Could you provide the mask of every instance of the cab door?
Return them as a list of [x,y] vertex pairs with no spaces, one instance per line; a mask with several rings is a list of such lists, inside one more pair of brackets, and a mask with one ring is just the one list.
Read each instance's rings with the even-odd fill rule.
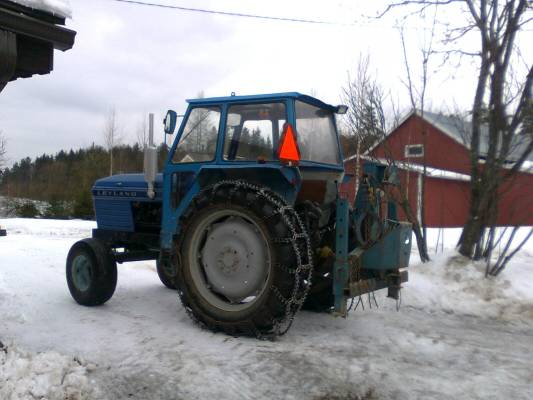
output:
[[180,215],[188,205],[193,197],[199,192],[199,186],[195,178],[202,166],[216,163],[217,145],[222,122],[223,107],[219,104],[197,104],[189,106],[168,157],[163,174],[163,209],[161,239],[161,248],[170,249],[172,245],[173,237],[176,232]]

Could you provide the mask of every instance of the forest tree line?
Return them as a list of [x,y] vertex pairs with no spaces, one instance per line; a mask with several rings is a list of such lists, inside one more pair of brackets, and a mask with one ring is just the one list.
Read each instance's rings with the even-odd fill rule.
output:
[[[110,171],[110,152],[103,147],[94,144],[88,148],[66,151],[62,150],[54,155],[44,154],[34,159],[27,157],[0,171],[0,195],[8,199],[7,208],[22,216],[30,216],[34,214],[52,217],[66,217],[92,218],[94,214],[91,195],[91,188],[96,180],[108,176]],[[138,172],[143,172],[143,150],[139,144],[125,145],[114,146],[113,152],[114,174]],[[9,202],[9,199],[26,199],[46,202],[48,206],[42,213],[36,207],[27,202]],[[164,144],[158,147],[159,159],[159,168],[161,171],[169,150]]]

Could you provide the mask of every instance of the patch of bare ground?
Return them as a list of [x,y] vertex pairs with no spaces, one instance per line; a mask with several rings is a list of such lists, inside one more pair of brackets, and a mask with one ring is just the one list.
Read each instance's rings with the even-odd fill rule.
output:
[[353,393],[341,394],[327,394],[313,398],[313,400],[378,400],[378,396],[376,394],[374,389],[369,389],[362,395],[357,394]]

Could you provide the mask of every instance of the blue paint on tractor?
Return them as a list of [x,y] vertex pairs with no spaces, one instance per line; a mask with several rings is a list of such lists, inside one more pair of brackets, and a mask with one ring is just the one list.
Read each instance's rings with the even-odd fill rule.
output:
[[345,294],[346,286],[349,281],[349,270],[348,255],[349,249],[348,245],[349,217],[349,205],[347,200],[339,197],[336,203],[336,217],[335,226],[336,232],[335,245],[335,261],[333,275],[333,283],[334,305],[335,312],[341,315],[346,315],[346,296]]
[[411,249],[411,224],[398,222],[385,234],[372,246],[367,249],[362,255],[362,266],[367,269],[372,270],[387,270],[407,268],[409,264],[410,253]]
[[159,173],[156,177],[155,188],[156,195],[154,199],[150,199],[147,195],[147,183],[145,182],[142,174],[122,174],[108,177],[97,180],[92,189],[92,193],[98,228],[113,231],[135,232],[132,205],[133,202],[161,202],[163,195],[162,185],[163,175]]

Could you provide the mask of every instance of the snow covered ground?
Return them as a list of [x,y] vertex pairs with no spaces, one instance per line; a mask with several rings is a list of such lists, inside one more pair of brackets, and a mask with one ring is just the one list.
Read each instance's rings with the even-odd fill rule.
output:
[[83,308],[71,300],[64,277],[65,258],[69,248],[76,240],[88,236],[95,223],[82,221],[0,219],[0,224],[8,229],[8,235],[0,240],[0,399],[221,399],[264,399],[275,398],[298,399],[533,399],[533,243],[529,243],[498,279],[482,280],[482,266],[467,264],[453,258],[456,230],[445,231],[444,253],[434,254],[432,263],[421,265],[414,252],[410,270],[410,281],[402,292],[402,307],[397,313],[394,302],[377,293],[378,308],[360,307],[345,320],[326,315],[301,312],[289,334],[274,342],[230,337],[201,330],[190,321],[174,293],[159,282],[152,261],[120,265],[118,284],[114,297],[102,307]]

